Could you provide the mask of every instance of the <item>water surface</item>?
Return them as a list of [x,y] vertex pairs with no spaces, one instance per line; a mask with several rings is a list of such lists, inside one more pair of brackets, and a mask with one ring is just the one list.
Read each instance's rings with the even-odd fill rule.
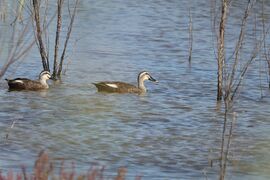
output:
[[[128,180],[140,174],[146,179],[204,179],[206,176],[211,179],[217,179],[219,166],[218,161],[214,161],[213,167],[209,167],[209,159],[218,159],[223,120],[223,108],[216,103],[216,63],[211,22],[211,1],[187,1],[181,0],[159,1],[91,0],[80,2],[67,59],[68,67],[61,84],[50,82],[51,88],[44,92],[9,92],[5,83],[1,79],[0,94],[0,138],[0,163],[3,170],[20,168],[19,165],[24,164],[31,167],[39,151],[45,149],[54,158],[62,158],[68,161],[75,161],[78,171],[88,170],[92,164],[104,165],[108,175],[115,174],[119,166],[128,167]],[[235,107],[237,115],[229,164],[228,179],[269,179],[270,158],[269,111],[270,96],[265,75],[265,62],[258,60],[252,64]],[[137,73],[145,69],[159,81],[158,85],[147,82],[148,93],[141,96],[129,94],[111,94],[97,93],[95,87],[90,83],[105,80],[118,80],[136,84]],[[6,77],[22,76],[32,78],[36,78],[41,66],[39,55],[35,46],[28,58],[7,72]],[[233,38],[239,33],[239,26],[245,4],[237,2],[232,5],[228,34]],[[194,37],[192,63],[188,64],[188,39],[189,7],[193,15]],[[227,46],[234,47],[233,41],[229,41]],[[15,119],[15,126],[9,130],[10,125]],[[9,138],[5,141],[5,135],[9,131]],[[252,49],[251,45],[245,48]],[[265,3],[267,9],[270,5]],[[252,31],[250,26],[248,32]]]

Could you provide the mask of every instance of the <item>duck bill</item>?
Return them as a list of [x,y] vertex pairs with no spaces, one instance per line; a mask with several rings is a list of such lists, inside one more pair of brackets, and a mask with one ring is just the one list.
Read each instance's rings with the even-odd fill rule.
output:
[[153,82],[157,82],[155,83],[159,82],[151,76],[150,76],[149,80]]

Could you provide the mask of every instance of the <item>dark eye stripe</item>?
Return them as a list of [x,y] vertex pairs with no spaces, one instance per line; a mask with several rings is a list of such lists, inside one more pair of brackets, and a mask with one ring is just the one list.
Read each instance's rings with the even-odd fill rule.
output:
[[50,73],[48,72],[43,72],[39,75],[41,76],[48,75],[50,76]]
[[142,71],[141,76],[143,75],[147,75],[149,73],[145,72],[143,72]]

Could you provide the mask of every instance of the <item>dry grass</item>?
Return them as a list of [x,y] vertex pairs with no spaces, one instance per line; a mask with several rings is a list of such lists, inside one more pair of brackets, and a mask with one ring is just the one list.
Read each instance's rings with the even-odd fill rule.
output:
[[[76,174],[75,170],[75,166],[72,162],[72,167],[71,169],[66,167],[62,161],[61,166],[59,170],[58,169],[59,173],[56,172],[54,166],[46,152],[42,151],[39,155],[35,163],[33,170],[33,172],[27,172],[25,167],[23,166],[21,167],[22,171],[20,172],[16,172],[16,173],[11,170],[9,170],[6,174],[6,175],[0,171],[0,180],[46,180],[50,179],[55,180],[101,180],[108,179],[121,180],[125,180],[127,171],[128,170],[124,167],[119,168],[116,176],[112,178],[104,177],[104,167],[100,168],[93,168],[88,171],[89,172],[78,174]],[[138,176],[133,179],[137,180],[139,180],[142,178]]]

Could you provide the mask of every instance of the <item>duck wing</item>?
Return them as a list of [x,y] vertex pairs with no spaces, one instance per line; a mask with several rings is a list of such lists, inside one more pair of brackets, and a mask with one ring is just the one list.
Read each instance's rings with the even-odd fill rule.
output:
[[140,91],[137,87],[131,84],[122,82],[115,81],[109,82],[111,81],[105,81],[107,82],[92,83],[97,87],[98,91],[102,92],[106,92],[123,93],[139,93]]
[[13,83],[11,82],[15,83],[16,81],[20,81],[18,82],[23,81],[32,81],[30,79],[24,78],[17,78],[13,79],[4,79],[8,82],[9,82]]
[[7,82],[10,89],[25,89],[25,82],[30,81],[30,79],[24,78],[17,78],[15,79],[5,79]]

